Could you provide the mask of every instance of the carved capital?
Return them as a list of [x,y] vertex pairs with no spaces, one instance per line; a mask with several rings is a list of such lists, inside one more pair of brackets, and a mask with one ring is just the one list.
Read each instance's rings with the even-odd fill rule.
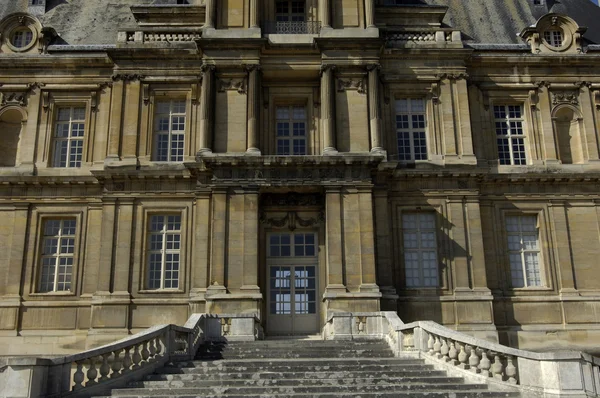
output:
[[593,93],[593,95],[594,103],[597,110],[600,110],[600,90],[598,90]]
[[149,84],[144,84],[142,87],[143,97],[143,101],[144,105],[148,105],[150,102],[150,88]]
[[544,81],[536,81],[532,84],[537,87],[537,89],[545,88],[549,88],[551,87],[551,83]]
[[592,83],[591,82],[583,81],[578,81],[573,83],[575,87],[581,89],[585,87],[590,88],[592,87]]
[[212,64],[202,64],[200,69],[203,75],[208,72],[209,73],[211,73],[215,71],[216,70],[216,66]]
[[458,72],[460,73],[441,73],[436,75],[437,78],[441,80],[450,80],[454,81],[461,80],[466,80],[470,77],[467,73],[463,72]]
[[375,70],[380,71],[382,67],[381,68],[381,64],[377,63],[372,63],[374,64],[369,64],[366,66],[366,70],[369,72]]
[[250,74],[252,71],[256,71],[255,70],[260,72],[262,70],[262,66],[259,64],[244,64],[243,66],[246,71]]
[[115,81],[131,82],[144,80],[145,76],[146,75],[136,74],[116,74],[112,76],[112,80]]
[[337,66],[336,65],[328,64],[322,64],[320,67],[320,73],[321,77],[322,75],[325,71],[330,70],[334,73],[337,68]]
[[322,209],[317,217],[305,218],[300,217],[296,211],[289,211],[284,217],[276,218],[268,218],[264,212],[261,213],[260,218],[261,223],[274,228],[283,228],[287,227],[290,231],[294,231],[299,227],[308,228],[317,226],[325,221],[324,211],[323,213]]

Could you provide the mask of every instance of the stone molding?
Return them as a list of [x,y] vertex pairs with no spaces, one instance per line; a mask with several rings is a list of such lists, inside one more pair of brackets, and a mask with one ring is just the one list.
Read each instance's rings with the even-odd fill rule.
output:
[[236,91],[240,94],[247,94],[247,82],[246,78],[236,78],[226,79],[220,78],[218,81],[218,92]]
[[562,104],[579,105],[579,94],[575,91],[561,91],[559,92],[551,92],[552,100],[552,104],[556,106]]
[[23,92],[3,92],[5,93],[0,93],[1,97],[0,104],[1,107],[8,106],[14,106],[27,107],[27,93]]
[[291,231],[295,231],[298,227],[307,228],[317,226],[325,222],[325,215],[323,210],[321,210],[317,217],[305,218],[300,217],[296,211],[289,211],[284,217],[278,218],[273,217],[269,218],[265,212],[261,212],[259,219],[261,223],[272,227],[281,229],[286,227]]
[[344,92],[350,90],[356,90],[360,94],[366,94],[366,85],[364,77],[359,77],[355,78],[337,78],[337,92]]

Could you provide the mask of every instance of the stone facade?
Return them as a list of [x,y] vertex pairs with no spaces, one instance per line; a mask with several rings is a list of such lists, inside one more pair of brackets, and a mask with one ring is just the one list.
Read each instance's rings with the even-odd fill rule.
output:
[[[600,249],[600,47],[592,43],[597,31],[587,30],[565,12],[540,11],[532,0],[513,0],[520,13],[528,6],[518,42],[488,42],[463,29],[453,2],[310,0],[300,2],[244,0],[166,1],[124,1],[105,10],[112,20],[81,0],[65,4],[3,5],[0,24],[0,247],[0,352],[16,355],[76,352],[160,324],[183,324],[192,313],[256,313],[267,334],[318,334],[332,312],[396,311],[403,321],[433,320],[451,328],[519,348],[536,349],[578,348],[593,351],[600,336],[600,277],[596,270]],[[97,17],[117,36],[77,38],[67,25],[74,9],[95,33]]]

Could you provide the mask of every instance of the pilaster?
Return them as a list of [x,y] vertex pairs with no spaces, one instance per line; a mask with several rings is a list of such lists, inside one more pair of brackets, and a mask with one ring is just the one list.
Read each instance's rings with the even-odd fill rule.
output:
[[374,4],[375,0],[365,0],[365,15],[366,27],[369,28],[374,28],[376,27],[375,22],[375,6]]
[[327,272],[327,283],[326,292],[346,292],[344,276],[342,245],[342,225],[341,221],[343,216],[341,205],[341,187],[327,187],[325,195],[326,197],[326,250]]
[[114,260],[113,293],[129,297],[130,264],[132,243],[132,239],[134,212],[134,197],[127,199],[119,199],[117,211],[115,259]]
[[103,199],[102,208],[101,244],[99,267],[100,272],[97,279],[96,294],[106,294],[110,292],[111,288],[111,277],[113,266],[113,253],[115,236],[116,203],[116,199]]
[[244,231],[243,244],[244,249],[243,256],[244,264],[242,285],[241,290],[256,293],[260,293],[260,289],[258,286],[259,271],[258,254],[259,249],[258,245],[259,239],[259,195],[258,190],[254,190],[246,189],[244,196],[244,219],[243,233]]
[[124,100],[124,80],[115,78],[113,83],[112,94],[109,130],[108,145],[108,153],[105,162],[118,161],[119,159],[119,152],[121,141],[121,135],[122,115]]
[[260,6],[261,0],[251,0],[250,11],[250,28],[258,29],[259,28],[259,24]]
[[191,269],[191,297],[192,301],[197,300],[203,301],[206,289],[209,285],[209,261],[210,245],[211,205],[211,198],[209,193],[202,193],[197,195],[195,202],[195,206],[193,220],[193,230],[194,238],[193,253],[192,257],[193,261],[193,265]]
[[572,250],[571,245],[571,237],[569,231],[569,224],[566,203],[561,201],[552,201],[549,208],[553,233],[556,244],[556,260],[560,293],[564,294],[574,293],[577,289],[575,277],[575,272],[573,260],[571,254]]
[[321,71],[321,129],[324,140],[324,149],[323,154],[333,154],[337,153],[335,135],[335,120],[333,82],[333,71],[336,67],[332,65],[323,65]]
[[379,189],[374,191],[374,202],[373,210],[375,217],[375,231],[377,246],[376,245],[377,281],[383,296],[382,299],[382,310],[396,310],[396,300],[398,297],[395,287],[391,241],[391,229],[390,220],[391,215],[389,210],[388,195],[387,189]]
[[216,4],[218,0],[205,0],[205,5],[206,19],[204,27],[210,29],[214,29],[215,27],[216,13]]
[[381,119],[379,87],[379,73],[380,65],[376,64],[374,65],[369,65],[367,69],[368,71],[368,82],[369,80],[368,93],[370,126],[371,138],[371,152],[380,153],[384,151],[382,144]]
[[[261,153],[258,141],[260,125],[259,121],[260,109],[260,65],[248,65],[248,90],[247,99],[248,103],[247,142],[247,153],[253,155],[260,155]],[[257,0],[253,0],[254,4]]]
[[27,120],[23,122],[21,133],[17,162],[16,166],[23,170],[29,168],[33,173],[33,166],[35,162],[34,156],[35,156],[36,141],[38,125],[38,121],[40,118],[40,112],[42,108],[41,99],[41,89],[37,88],[32,88],[28,97]]
[[4,289],[4,295],[18,297],[21,295],[21,280],[22,276],[27,236],[27,232],[29,220],[29,205],[24,204],[22,205],[16,205],[14,209],[12,232],[12,244],[4,249],[11,251],[10,252],[8,263],[8,269],[6,275],[6,281]]
[[225,267],[227,228],[227,204],[228,200],[227,189],[220,189],[214,191],[212,195],[212,216],[211,248],[210,275],[210,285],[209,289],[217,290],[221,292],[225,292]]
[[[198,148],[200,153],[212,153],[212,123],[213,97],[214,75],[215,67],[212,65],[203,65],[201,96],[199,116],[198,120],[199,124],[199,131],[200,138],[199,142],[200,148]],[[209,7],[209,2],[212,3],[212,0],[206,2]]]
[[331,17],[330,4],[330,0],[319,0],[320,19],[322,25],[322,29],[331,29]]
[[539,92],[539,98],[540,120],[541,126],[540,133],[542,142],[543,152],[546,156],[542,159],[546,164],[551,163],[558,163],[558,158],[557,147],[554,135],[554,129],[551,112],[552,107],[549,89],[548,85],[540,85]]
[[600,146],[599,131],[596,130],[595,122],[598,118],[598,116],[596,108],[592,102],[592,94],[590,89],[587,84],[582,84],[579,97],[581,102],[581,110],[582,110],[585,135],[581,140],[585,140],[584,148],[586,148],[587,152],[584,156],[584,160],[595,161],[600,161]]
[[139,123],[141,88],[141,81],[136,77],[131,80],[129,80],[125,86],[125,97],[123,123],[123,139],[121,151],[121,161],[126,163],[129,165],[137,165],[137,146]]

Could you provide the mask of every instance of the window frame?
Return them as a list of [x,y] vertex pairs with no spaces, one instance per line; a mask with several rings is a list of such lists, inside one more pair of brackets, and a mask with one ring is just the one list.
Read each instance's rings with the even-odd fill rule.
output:
[[[544,265],[541,241],[540,238],[540,222],[538,214],[506,214],[504,218],[505,242],[505,246],[508,258],[508,263],[510,279],[510,286],[514,289],[533,289],[546,288],[546,280],[544,270]],[[537,250],[528,250],[523,247],[523,236],[532,231],[524,231],[522,227],[524,218],[535,218],[535,227]],[[528,253],[537,253],[537,272],[539,275],[539,285],[532,285],[529,281],[525,256]],[[520,257],[520,264],[521,278],[523,282],[523,286],[516,286],[515,281],[515,276],[513,273],[513,264],[511,258],[514,253],[518,253]],[[520,236],[521,248],[517,251],[510,248],[510,236]],[[512,218],[517,219],[519,228],[518,232],[513,232],[509,231],[509,226],[508,221]]]
[[[139,160],[141,165],[148,166],[156,163],[164,165],[178,165],[187,161],[194,161],[196,156],[195,147],[197,143],[199,131],[195,130],[192,136],[192,127],[197,121],[198,114],[195,110],[200,101],[199,97],[201,88],[201,84],[174,83],[169,85],[165,84],[160,85],[143,84],[143,103],[141,100],[139,151]],[[156,115],[157,102],[177,100],[182,100],[185,99],[185,108],[186,118],[184,134],[184,141],[183,162],[157,161],[155,159],[156,140],[155,133]]]
[[[86,107],[74,105],[75,106],[60,106],[56,108],[52,128],[52,139],[50,159],[50,167],[57,169],[74,169],[81,168],[84,162],[85,146],[86,139],[85,134],[87,130],[86,126],[89,121]],[[59,159],[60,166],[57,162],[57,142],[67,142],[67,158],[64,166]],[[72,166],[70,159],[72,155],[73,145],[74,141],[81,141],[81,159],[79,160],[77,165]],[[68,125],[68,135],[65,137],[58,137],[57,134],[59,129],[58,125]],[[73,125],[83,123],[82,136],[73,136]],[[59,120],[61,110],[69,109],[69,120]],[[84,109],[84,119],[75,119],[74,114],[76,109]]]
[[315,111],[320,86],[316,84],[314,86],[300,87],[293,85],[278,85],[265,88],[266,94],[268,97],[268,111],[264,112],[267,117],[263,122],[266,128],[262,129],[260,141],[264,145],[263,152],[270,155],[277,156],[277,146],[276,125],[277,121],[276,112],[277,107],[282,106],[296,106],[305,108],[307,121],[306,130],[306,135],[307,149],[306,156],[321,154],[324,145],[322,131],[318,126]]
[[[307,17],[308,5],[306,1],[298,0],[275,0],[274,5],[275,22],[307,22]],[[304,12],[302,13],[297,12],[293,12],[293,3],[304,3]],[[287,3],[288,11],[285,13],[277,13],[277,7],[278,3]],[[279,20],[279,17],[287,17],[287,20]],[[302,20],[294,20],[294,18],[298,18],[302,16]]]
[[[399,222],[401,245],[400,249],[402,254],[401,259],[403,266],[403,285],[405,289],[410,290],[419,289],[434,290],[443,289],[445,284],[441,274],[439,233],[440,231],[438,217],[438,213],[433,209],[422,210],[420,209],[405,209],[400,213]],[[419,237],[419,246],[413,250],[407,250],[406,243],[406,239],[404,223],[404,217],[411,215],[420,215],[422,214],[429,214],[433,216],[434,220],[434,225],[433,229],[425,229],[425,231],[434,232],[435,234],[434,238],[435,246],[434,250],[424,250],[428,248],[422,247],[420,243],[421,239]],[[436,285],[425,285],[423,271],[424,271],[422,258],[419,256],[419,267],[418,265],[419,280],[417,285],[408,285],[406,252],[416,252],[420,254],[426,251],[431,251],[435,252],[436,258]],[[418,224],[416,231],[419,235],[421,231]]]
[[[153,162],[168,163],[184,163],[186,155],[186,144],[190,137],[188,133],[189,129],[189,116],[187,98],[170,97],[163,99],[155,99],[153,117],[152,144],[151,158]],[[158,156],[159,138],[162,134],[168,136],[167,153],[167,160],[158,160],[157,157]],[[182,159],[173,160],[172,149],[173,137],[175,135],[183,135],[183,148],[181,148],[181,154],[176,156]],[[179,133],[174,134],[173,125],[173,117],[181,118],[183,116],[184,120],[184,126],[183,130],[175,130]],[[159,129],[160,125],[159,118],[166,115],[169,117],[169,124],[168,131]],[[173,112],[175,102],[183,102],[185,109],[184,113],[178,112]],[[169,113],[159,113],[159,104],[168,102],[169,106]]]
[[[79,273],[81,262],[84,257],[83,254],[87,224],[87,218],[85,209],[75,210],[70,207],[52,207],[41,209],[34,209],[32,213],[32,220],[35,220],[31,230],[36,233],[31,235],[30,245],[35,248],[30,255],[25,255],[27,263],[31,268],[31,273],[26,276],[31,281],[29,289],[29,296],[33,298],[38,297],[49,297],[53,296],[66,297],[75,297],[79,295],[80,277]],[[73,263],[71,273],[71,289],[66,291],[41,292],[43,240],[45,222],[48,220],[56,220],[60,219],[66,219],[75,220],[75,237],[73,259]]]
[[[173,212],[155,212],[149,214],[145,232],[146,239],[145,244],[145,264],[144,262],[145,272],[144,289],[147,291],[180,291],[182,280],[181,276],[182,272],[182,268],[183,246],[182,242],[183,228],[183,218],[181,213]],[[160,272],[159,287],[152,287],[152,278],[151,263],[153,254],[156,254],[157,250],[152,250],[151,245],[153,236],[159,236],[161,239],[161,249],[159,250],[161,258],[160,267]],[[166,256],[169,254],[176,254],[179,256],[177,272],[178,275],[176,287],[165,287],[167,270],[167,263]],[[178,236],[179,250],[172,249],[170,250],[166,248],[168,235]],[[153,219],[156,217],[162,217],[167,219],[161,231],[152,231]],[[173,230],[165,229],[165,225],[169,223],[168,217],[179,217],[179,230]]]
[[[309,152],[309,131],[308,127],[309,123],[308,116],[309,112],[306,106],[301,106],[292,104],[290,105],[276,105],[274,110],[275,116],[275,126],[274,130],[275,134],[275,156],[306,156]],[[279,136],[279,123],[281,119],[278,118],[278,110],[281,108],[288,108],[289,117],[286,121],[288,124],[289,136]],[[295,119],[294,114],[294,109],[298,109],[301,108],[304,110],[305,118],[302,120],[304,124],[304,136],[294,136],[295,122],[300,122],[302,119]],[[294,140],[303,140],[305,149],[304,153],[294,154]],[[279,153],[279,143],[281,139],[288,142],[290,154],[285,154]],[[298,138],[296,137],[304,137],[302,138]]]
[[[142,295],[165,295],[174,294],[176,298],[181,294],[186,292],[189,287],[187,284],[188,276],[190,272],[190,261],[189,244],[194,241],[194,232],[189,230],[190,216],[192,213],[193,204],[186,202],[158,202],[151,200],[147,201],[141,201],[137,209],[136,215],[136,219],[139,220],[135,225],[135,238],[137,242],[142,242],[135,251],[133,257],[133,264],[132,279],[133,283],[132,290]],[[181,215],[180,246],[179,288],[169,289],[148,289],[149,271],[148,267],[149,261],[148,257],[150,220],[153,215]]]
[[[77,232],[77,219],[72,217],[62,218],[55,218],[49,217],[43,220],[41,228],[39,260],[38,259],[39,274],[36,291],[41,294],[52,293],[68,293],[72,292],[73,282],[73,271],[75,259],[75,255]],[[70,272],[64,273],[70,277],[69,282],[63,281],[59,281],[61,274],[60,269],[62,264],[60,264],[62,259],[71,259],[71,264],[67,264],[70,268]],[[47,235],[46,233],[47,225],[52,222],[58,222],[59,225],[57,234]],[[47,240],[57,239],[56,250],[50,253],[46,253],[46,246]],[[47,268],[53,269],[54,276],[52,281],[44,281],[45,269]],[[61,283],[70,285],[68,289],[58,289]],[[54,259],[54,264],[45,265],[45,259]],[[72,244],[67,246],[63,246],[64,240],[71,240]],[[74,228],[73,234],[69,234],[65,233],[65,229],[69,229]],[[63,247],[69,247],[71,251],[63,252]],[[51,289],[44,289],[45,285],[51,286]],[[66,223],[74,223],[72,227],[66,225]]]
[[[530,138],[528,131],[527,107],[525,102],[509,101],[495,101],[490,107],[492,127],[495,143],[495,150],[498,166],[520,167],[527,166],[532,163],[532,157],[529,150]],[[524,163],[520,164],[515,163],[513,143],[513,139],[522,139]],[[499,139],[508,139],[508,150],[510,163],[506,164],[501,163],[502,160],[500,152]],[[516,121],[521,123],[520,128],[523,134],[512,134],[510,126],[511,121]],[[520,106],[521,118],[510,118],[510,107],[515,107]],[[498,124],[501,120],[507,124],[507,130],[508,134],[498,135]],[[496,107],[502,107],[507,117],[503,118],[496,118]]]
[[[40,141],[39,146],[44,148],[42,160],[37,165],[38,167],[56,171],[60,173],[64,170],[70,170],[70,172],[76,172],[80,170],[84,170],[92,165],[95,141],[96,117],[96,113],[92,107],[92,98],[93,92],[73,92],[69,93],[57,92],[52,92],[44,93],[48,98],[48,116],[45,127],[43,123],[40,126],[40,130],[46,130],[44,137],[45,142]],[[69,107],[80,108],[85,108],[85,122],[83,136],[83,146],[81,163],[81,167],[54,167],[55,140],[56,124],[58,121],[58,113],[60,109]],[[104,161],[105,153],[101,160]]]
[[[427,111],[428,105],[427,97],[408,96],[403,98],[397,97],[394,98],[393,109],[393,121],[395,126],[394,131],[395,155],[398,161],[404,163],[410,163],[425,162],[429,161],[430,155],[429,146],[429,128]],[[422,133],[425,141],[425,159],[416,159],[415,134]],[[408,133],[409,137],[409,159],[400,159],[401,155],[399,133]],[[408,116],[409,127],[406,129],[402,128],[398,128],[398,118],[400,115],[404,115]],[[412,107],[412,100],[423,100],[423,112],[413,112]],[[404,100],[408,101],[409,108],[407,112],[398,112],[397,102]],[[414,116],[422,116],[424,125],[423,129],[416,129],[414,126]]]

